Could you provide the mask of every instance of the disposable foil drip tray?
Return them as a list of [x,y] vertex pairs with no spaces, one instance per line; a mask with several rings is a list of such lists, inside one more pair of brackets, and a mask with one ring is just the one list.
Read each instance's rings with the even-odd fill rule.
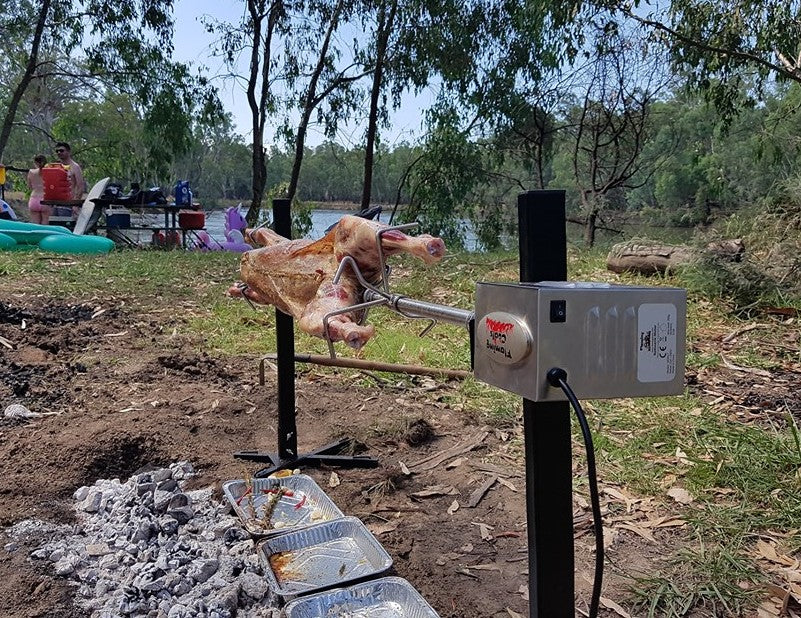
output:
[[255,536],[267,537],[319,523],[341,518],[343,514],[313,479],[305,475],[294,475],[281,478],[260,478],[249,480],[232,480],[223,484],[223,493],[248,531]]
[[266,578],[271,589],[281,597],[290,598],[335,587],[381,574],[392,566],[391,558],[381,545],[358,518],[346,517],[266,538],[259,546],[259,556],[264,566]]
[[285,608],[286,618],[341,618],[345,616],[349,618],[438,618],[437,614],[416,590],[406,580],[396,577],[386,577],[303,597],[290,602]]

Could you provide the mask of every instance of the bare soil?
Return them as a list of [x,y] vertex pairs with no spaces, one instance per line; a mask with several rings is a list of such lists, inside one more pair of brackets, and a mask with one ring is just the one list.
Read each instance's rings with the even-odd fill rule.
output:
[[[55,413],[30,422],[0,418],[0,526],[4,528],[27,518],[74,523],[72,495],[76,488],[102,478],[127,478],[141,468],[189,460],[200,472],[193,485],[208,486],[252,474],[262,466],[233,458],[239,450],[275,451],[276,444],[276,374],[267,367],[265,386],[258,383],[259,359],[204,354],[201,338],[182,335],[182,319],[167,307],[117,306],[98,297],[86,304],[7,288],[0,282],[0,374],[0,409],[17,402],[36,412]],[[394,573],[409,580],[444,618],[506,618],[528,615],[528,587],[524,463],[520,445],[521,425],[485,427],[445,402],[453,383],[425,378],[401,382],[371,381],[355,371],[325,372],[298,364],[296,390],[299,449],[305,453],[343,436],[355,438],[359,450],[379,459],[376,469],[307,469],[346,514],[362,517],[394,559]],[[10,553],[0,548],[0,617],[83,617],[72,605],[73,588],[42,565],[27,559],[29,546]],[[624,605],[629,574],[657,571],[663,559],[684,541],[681,527],[651,527],[655,543],[623,526],[610,530],[609,559],[603,596]],[[752,400],[756,409],[778,400],[800,405],[792,395],[799,383],[799,367],[789,367],[775,382],[725,369],[691,376],[695,389],[747,403]],[[586,498],[576,495],[576,608],[586,610],[592,582],[593,540]],[[627,490],[604,482],[604,509],[626,515]],[[671,506],[667,501],[639,509],[628,521],[671,521]],[[413,466],[416,462],[476,439],[476,446],[425,471]],[[473,509],[467,506],[475,491],[491,477],[499,477]],[[584,475],[584,455],[576,444],[576,479]],[[623,615],[607,606],[604,616]],[[406,475],[400,462],[417,472]]]

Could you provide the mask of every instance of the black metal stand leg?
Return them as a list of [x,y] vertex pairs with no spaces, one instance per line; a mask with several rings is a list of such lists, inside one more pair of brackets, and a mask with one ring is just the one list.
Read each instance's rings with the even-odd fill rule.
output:
[[[368,456],[348,456],[341,454],[352,442],[346,439],[324,446],[309,453],[298,455],[297,450],[297,435],[295,401],[295,369],[294,326],[292,317],[276,310],[276,333],[278,382],[277,387],[278,409],[278,453],[261,453],[253,451],[244,451],[233,454],[235,458],[269,463],[272,465],[257,472],[254,476],[260,478],[282,469],[299,467],[328,465],[342,467],[377,467],[378,461]],[[274,199],[273,204],[273,214],[276,233],[291,239],[291,201],[286,199]]]
[[[574,587],[574,554],[572,504],[572,463],[569,403],[565,402],[534,402],[524,399],[524,425],[526,468],[529,576],[529,614],[531,618],[573,618],[575,614]],[[565,191],[533,191],[519,195],[518,202],[520,244],[520,282],[562,281],[567,279],[565,216]]]

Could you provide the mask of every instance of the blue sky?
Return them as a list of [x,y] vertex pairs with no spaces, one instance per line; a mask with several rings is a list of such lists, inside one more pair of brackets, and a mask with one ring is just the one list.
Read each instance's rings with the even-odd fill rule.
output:
[[[176,0],[174,12],[175,22],[175,48],[174,59],[207,67],[209,76],[224,74],[227,70],[221,61],[211,56],[214,37],[206,32],[199,18],[205,14],[220,20],[237,21],[244,11],[244,3],[230,0]],[[421,112],[432,98],[424,94],[417,97],[410,95],[404,98],[402,108],[392,115],[392,129],[381,138],[390,144],[402,140],[412,141],[421,135],[420,126],[422,118]],[[251,121],[244,90],[230,80],[215,80],[219,96],[227,111],[232,112],[237,132],[249,137]],[[337,141],[346,146],[358,144],[363,133],[363,127],[349,126],[340,130]],[[315,146],[324,140],[321,131],[311,128],[306,145]],[[273,137],[271,131],[265,139],[271,141]]]

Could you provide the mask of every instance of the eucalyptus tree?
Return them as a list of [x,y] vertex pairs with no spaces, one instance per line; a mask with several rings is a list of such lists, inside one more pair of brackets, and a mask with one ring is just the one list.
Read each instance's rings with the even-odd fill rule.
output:
[[564,155],[569,159],[570,179],[577,192],[585,245],[593,246],[600,221],[605,211],[625,208],[625,191],[643,185],[667,153],[655,153],[648,159],[642,156],[650,137],[652,107],[669,82],[669,77],[660,68],[662,58],[640,42],[613,28],[601,29],[592,49],[586,53],[587,62],[575,71],[575,104],[571,110],[563,137]]
[[125,91],[131,95],[144,114],[150,133],[170,136],[157,152],[179,152],[187,146],[190,116],[208,102],[208,112],[214,107],[214,97],[205,87],[205,80],[192,78],[187,67],[170,61],[172,49],[172,0],[16,0],[5,4],[0,15],[1,48],[4,53],[9,83],[4,95],[0,94],[5,110],[0,128],[0,160],[6,148],[26,94],[32,86],[45,84],[55,79],[66,78],[82,83],[82,97],[102,98],[106,92]]
[[[251,144],[252,196],[246,219],[253,224],[258,218],[264,196],[267,179],[267,151],[264,145],[264,137],[268,116],[276,111],[276,84],[281,78],[281,42],[291,33],[291,13],[296,4],[290,0],[244,0],[244,9],[238,21],[230,22],[205,18],[204,23],[206,30],[219,36],[214,53],[223,57],[233,78],[243,84],[251,114]],[[247,61],[247,73],[239,74],[240,59],[243,55]]]
[[[358,49],[357,57],[371,76],[366,124],[361,205],[362,209],[369,207],[372,196],[376,149],[379,142],[380,129],[387,126],[390,110],[399,109],[402,93],[409,91],[418,93],[428,86],[447,84],[447,89],[462,90],[475,71],[474,59],[488,43],[483,25],[488,2],[462,2],[454,0],[379,0],[363,2],[361,13],[361,25],[369,35],[364,46]],[[438,124],[449,115],[445,113],[432,122]],[[421,112],[421,124],[425,116]]]
[[297,125],[291,129],[287,123],[284,131],[294,141],[294,160],[286,197],[291,200],[297,192],[304,155],[306,139],[313,113],[317,111],[318,118],[326,135],[330,137],[335,134],[339,122],[349,117],[356,100],[353,89],[356,82],[366,75],[350,56],[350,52],[337,43],[335,36],[343,25],[352,15],[353,8],[349,0],[310,0],[306,8],[305,23],[294,32],[292,44],[294,60],[287,85],[298,93],[298,97],[289,97],[290,101],[294,100],[300,115]]

